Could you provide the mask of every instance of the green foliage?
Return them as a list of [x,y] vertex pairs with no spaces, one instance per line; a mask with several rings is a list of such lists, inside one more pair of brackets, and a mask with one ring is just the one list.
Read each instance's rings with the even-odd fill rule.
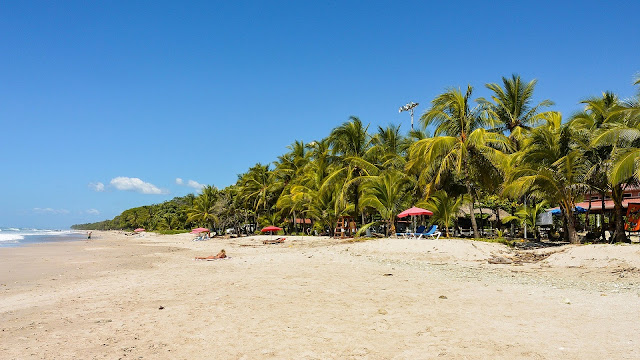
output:
[[154,230],[154,232],[165,235],[179,234],[187,232],[187,230]]
[[522,205],[518,207],[516,211],[512,216],[508,216],[502,219],[502,223],[507,223],[513,221],[517,223],[521,227],[527,226],[529,229],[533,230],[534,236],[537,240],[539,238],[537,230],[536,221],[539,215],[543,213],[548,207],[548,203],[545,201],[538,202],[540,203],[529,205]]
[[401,172],[394,170],[389,170],[378,176],[365,177],[362,186],[363,194],[361,200],[363,208],[369,207],[375,209],[380,216],[384,219],[386,234],[388,237],[389,231],[395,234],[394,217],[408,205],[408,199],[410,194],[407,190],[411,183],[411,179]]
[[[471,107],[472,86],[468,86],[464,94],[458,89],[451,89],[432,100],[432,107],[424,113],[421,119],[425,127],[432,124],[436,126],[435,137],[419,140],[410,147],[410,159],[407,165],[407,170],[419,174],[421,183],[426,183],[430,193],[434,190],[442,187],[444,181],[452,176],[459,178],[466,188],[472,208],[476,198],[474,188],[480,185],[476,180],[482,178],[481,174],[496,171],[506,160],[504,152],[510,149],[510,145],[508,139],[500,133],[488,132],[485,127],[491,124],[490,119],[483,116],[479,106]],[[479,236],[475,217],[470,216],[475,238]]]
[[187,212],[193,201],[194,197],[191,194],[184,197],[177,197],[171,200],[158,204],[127,209],[113,219],[94,223],[74,225],[70,228],[80,230],[132,230],[139,227],[142,227],[150,231],[167,230],[185,230],[192,224],[187,221]]
[[[80,230],[132,230],[138,227],[163,233],[183,232],[198,226],[208,227],[221,234],[230,227],[239,231],[258,231],[263,225],[278,225],[293,233],[315,231],[332,233],[340,216],[354,216],[362,233],[368,226],[381,225],[393,232],[397,213],[414,204],[434,211],[432,222],[447,230],[455,224],[461,203],[467,200],[472,208],[478,205],[496,210],[502,208],[514,214],[512,218],[504,219],[533,227],[543,201],[562,207],[571,241],[577,241],[572,214],[575,202],[581,200],[587,190],[610,194],[618,206],[621,200],[623,186],[640,183],[640,91],[635,98],[623,101],[611,92],[583,100],[584,111],[575,114],[569,123],[563,124],[559,113],[541,110],[553,104],[548,100],[533,104],[536,80],[525,82],[516,74],[485,86],[492,92],[489,99],[472,99],[472,88],[447,90],[435,98],[420,119],[424,128],[402,134],[400,125],[389,125],[370,132],[369,126],[354,116],[332,130],[327,137],[307,144],[296,139],[273,164],[257,164],[238,176],[237,183],[223,189],[207,186],[198,194],[191,194],[161,203],[127,209],[113,219],[71,227]],[[538,206],[518,207],[523,195]],[[311,224],[289,226],[296,219],[311,219]],[[475,214],[471,218],[476,238],[478,234]],[[433,137],[426,132],[426,126],[433,126]],[[616,218],[616,226],[623,224],[621,216]],[[616,240],[625,233],[617,230]],[[640,77],[634,83],[640,85]]]
[[460,208],[464,201],[464,196],[453,197],[448,195],[444,190],[439,190],[434,193],[425,201],[418,204],[419,206],[434,212],[430,219],[431,223],[439,226],[445,233],[445,237],[450,237],[449,228],[453,227],[457,218]]

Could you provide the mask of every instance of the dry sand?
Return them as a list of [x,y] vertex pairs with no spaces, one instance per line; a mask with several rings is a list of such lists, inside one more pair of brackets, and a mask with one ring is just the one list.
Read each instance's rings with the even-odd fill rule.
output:
[[[431,240],[385,239],[351,243],[325,238],[289,237],[284,244],[262,245],[263,236],[193,242],[190,235],[162,235],[127,236],[113,232],[95,232],[92,241],[41,244],[24,248],[0,248],[0,359],[632,359],[640,359],[640,246],[601,245],[569,246],[518,253],[501,245],[463,240]],[[224,247],[231,259],[195,262],[194,257],[214,254]],[[488,259],[507,259],[508,264],[489,264]]]

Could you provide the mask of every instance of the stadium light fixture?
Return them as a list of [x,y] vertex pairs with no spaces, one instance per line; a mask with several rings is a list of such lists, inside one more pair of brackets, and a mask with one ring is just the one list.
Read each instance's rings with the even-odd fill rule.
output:
[[413,118],[414,112],[414,108],[418,106],[420,104],[418,103],[411,102],[399,108],[399,113],[403,112],[404,111],[410,111],[411,117],[411,130],[415,129],[414,128],[414,122]]

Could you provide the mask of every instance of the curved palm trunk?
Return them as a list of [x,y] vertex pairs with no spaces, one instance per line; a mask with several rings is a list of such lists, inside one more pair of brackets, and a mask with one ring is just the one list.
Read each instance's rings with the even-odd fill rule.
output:
[[624,225],[624,213],[622,204],[623,190],[621,185],[615,185],[612,190],[612,198],[614,202],[615,227],[615,231],[612,239],[614,243],[615,242],[627,242],[628,240],[625,232]]

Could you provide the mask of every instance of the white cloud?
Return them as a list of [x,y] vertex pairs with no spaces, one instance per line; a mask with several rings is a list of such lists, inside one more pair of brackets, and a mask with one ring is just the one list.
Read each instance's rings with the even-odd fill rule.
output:
[[197,190],[197,191],[201,191],[205,186],[204,184],[200,184],[200,183],[194,180],[188,180],[185,184],[185,181],[181,178],[176,178],[175,182],[177,185],[181,185],[185,186],[190,187]]
[[145,182],[138,178],[120,177],[116,177],[111,180],[110,184],[119,190],[132,191],[138,192],[144,194],[163,194],[167,193],[154,185],[150,183]]
[[191,187],[198,190],[198,191],[202,190],[202,189],[205,185],[199,183],[193,180],[188,180],[187,186]]
[[85,211],[87,212],[85,213],[92,215],[99,215],[100,213],[100,211],[96,209],[89,209]]
[[105,190],[105,186],[103,183],[99,182],[95,183],[89,183],[88,186],[93,190],[97,192],[104,192]]
[[41,208],[33,208],[33,211],[38,214],[45,214],[60,215],[69,214],[69,211],[65,209],[42,208]]

